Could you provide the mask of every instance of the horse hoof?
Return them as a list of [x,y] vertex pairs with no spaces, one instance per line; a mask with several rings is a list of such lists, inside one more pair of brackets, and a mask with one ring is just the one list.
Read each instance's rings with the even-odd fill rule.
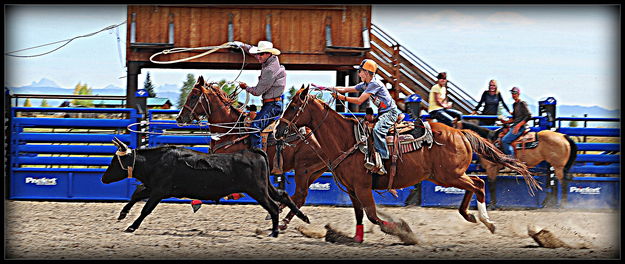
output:
[[278,226],[279,230],[282,230],[283,231],[287,229],[288,225],[287,224],[283,224]]
[[117,220],[119,221],[125,219],[126,215],[127,214],[120,214]]
[[485,223],[485,224],[491,233],[492,234],[494,234],[496,229],[496,226],[492,223]]
[[489,204],[488,206],[487,204],[487,209],[493,211],[497,210],[497,206],[493,204]]
[[473,223],[477,223],[477,221],[474,215],[472,214],[468,214],[466,218],[466,220]]
[[135,228],[129,227],[123,232],[131,233],[135,231],[137,229]]
[[277,238],[279,233],[278,231],[274,231],[268,236],[271,237]]

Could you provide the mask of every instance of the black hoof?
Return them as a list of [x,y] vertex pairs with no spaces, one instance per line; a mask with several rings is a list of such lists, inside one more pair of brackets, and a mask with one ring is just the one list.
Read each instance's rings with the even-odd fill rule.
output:
[[310,224],[310,221],[308,217],[306,216],[301,217],[304,218],[302,220],[308,224]]
[[492,211],[497,210],[497,206],[494,204],[489,204],[488,206],[487,204],[487,209]]
[[120,214],[117,220],[119,221],[125,219],[125,217],[128,215],[125,213],[120,213]]
[[123,232],[131,233],[135,231],[136,229],[137,228],[129,227]]
[[277,238],[278,237],[279,231],[274,231],[268,236],[271,237]]

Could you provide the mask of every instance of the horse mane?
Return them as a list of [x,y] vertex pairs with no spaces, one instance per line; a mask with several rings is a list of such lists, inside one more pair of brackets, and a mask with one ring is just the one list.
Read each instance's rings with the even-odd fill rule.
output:
[[229,97],[226,93],[226,92],[221,89],[217,88],[218,89],[213,88],[212,85],[217,83],[207,83],[208,89],[213,89],[221,101],[228,105],[233,109],[239,113],[241,113],[244,111],[240,109],[233,106],[236,100]]

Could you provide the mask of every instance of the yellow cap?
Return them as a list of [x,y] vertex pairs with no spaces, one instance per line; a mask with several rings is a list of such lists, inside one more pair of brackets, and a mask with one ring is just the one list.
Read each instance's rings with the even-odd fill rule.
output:
[[363,69],[371,72],[374,73],[377,71],[378,66],[376,62],[372,60],[368,59],[364,59],[359,66],[354,66],[354,68],[359,69]]

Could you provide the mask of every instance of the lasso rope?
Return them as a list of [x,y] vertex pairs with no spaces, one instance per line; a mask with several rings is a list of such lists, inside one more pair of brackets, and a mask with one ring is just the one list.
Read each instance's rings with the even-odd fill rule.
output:
[[[172,64],[191,60],[202,57],[224,48],[231,48],[235,47],[240,49],[242,54],[242,65],[239,72],[233,81],[228,81],[221,85],[220,90],[223,90],[223,87],[229,84],[236,84],[235,91],[229,96],[233,97],[237,97],[240,92],[236,92],[240,88],[238,78],[240,77],[245,66],[245,52],[242,47],[237,46],[233,46],[229,41],[218,46],[213,46],[190,48],[174,48],[162,51],[154,54],[150,57],[150,61],[156,64]],[[217,141],[222,136],[233,134],[247,134],[259,132],[261,129],[253,128],[245,128],[237,127],[238,122],[234,122],[232,127],[225,127],[218,124],[207,124],[214,126],[224,128],[230,128],[229,132],[218,134],[213,134],[209,132],[209,135]],[[153,59],[160,55],[165,55],[183,52],[196,51],[199,50],[209,50],[205,52],[194,56],[171,61],[157,61]],[[245,103],[237,109],[241,110],[243,109],[248,105],[250,98],[249,92],[246,91],[246,96]],[[231,133],[235,128],[252,130],[254,131],[235,133]],[[242,111],[237,120],[239,120],[243,114]],[[225,125],[230,123],[221,123]]]
[[[164,50],[160,52],[154,54],[149,58],[152,63],[159,64],[172,64],[191,60],[202,57],[217,51],[217,50],[225,48],[229,48],[234,47],[227,42],[218,46],[212,46],[192,48],[175,48]],[[154,61],[154,57],[161,55],[173,54],[176,53],[194,51],[198,50],[209,50],[205,52],[198,55],[193,56],[181,59],[170,61]]]

